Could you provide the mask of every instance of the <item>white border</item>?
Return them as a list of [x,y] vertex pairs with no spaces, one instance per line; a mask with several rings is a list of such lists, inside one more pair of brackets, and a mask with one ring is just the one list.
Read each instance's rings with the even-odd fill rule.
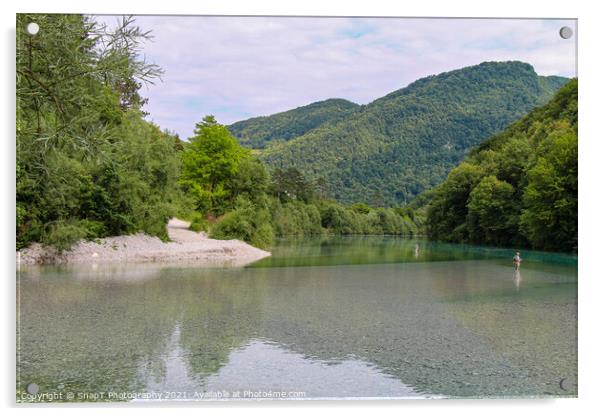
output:
[[[0,165],[2,170],[1,190],[2,200],[2,263],[4,267],[4,309],[2,353],[2,384],[0,390],[9,414],[33,411],[31,407],[14,408],[15,374],[14,184],[14,112],[15,108],[14,97],[14,29],[16,12],[50,12],[180,14],[269,15],[425,16],[456,17],[558,17],[579,19],[579,102],[580,106],[579,155],[579,248],[579,399],[537,400],[379,401],[325,402],[309,401],[297,402],[223,403],[184,404],[176,410],[188,413],[230,414],[239,411],[249,414],[293,414],[345,412],[351,414],[362,414],[372,410],[387,414],[422,411],[433,414],[450,413],[482,415],[485,410],[489,416],[526,411],[533,414],[562,415],[585,412],[596,407],[600,371],[599,356],[600,300],[602,275],[599,261],[600,211],[601,165],[600,103],[602,99],[599,42],[601,38],[602,17],[596,10],[594,1],[556,1],[528,2],[524,0],[476,1],[471,0],[402,2],[379,0],[294,0],[210,1],[196,2],[177,0],[152,3],[147,0],[103,0],[96,3],[67,0],[51,2],[39,0],[19,0],[19,2],[3,2],[0,17],[2,21],[3,50],[1,67],[4,96],[0,113],[4,130]],[[82,405],[46,407],[38,409],[45,414],[82,414]],[[139,406],[128,411],[147,415],[172,413],[174,409]],[[105,407],[85,406],[87,414],[101,414],[108,410],[119,414],[124,410],[120,404]]]

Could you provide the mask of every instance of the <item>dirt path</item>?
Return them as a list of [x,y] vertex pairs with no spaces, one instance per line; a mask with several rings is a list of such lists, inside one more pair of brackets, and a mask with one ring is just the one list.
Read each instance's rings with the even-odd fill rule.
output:
[[172,218],[168,223],[167,228],[168,234],[171,241],[178,243],[187,243],[203,241],[209,239],[204,232],[197,233],[189,230],[190,223],[176,218]]

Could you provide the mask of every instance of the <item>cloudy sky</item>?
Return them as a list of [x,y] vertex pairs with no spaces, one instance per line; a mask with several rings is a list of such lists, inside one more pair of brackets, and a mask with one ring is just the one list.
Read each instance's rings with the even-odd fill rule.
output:
[[[381,18],[224,17],[139,16],[135,22],[145,30],[151,30],[155,38],[144,46],[146,59],[159,65],[165,70],[163,81],[142,90],[142,94],[150,99],[146,109],[150,114],[149,118],[162,127],[178,132],[183,139],[191,136],[195,124],[208,114],[214,114],[220,123],[225,124],[256,116],[272,114],[328,98],[344,98],[363,105],[422,77],[486,61],[519,60],[532,64],[540,75],[560,75],[572,77],[576,75],[575,36],[566,41],[559,36],[559,27],[568,26],[575,29],[575,21],[567,20],[415,19]],[[102,16],[97,19],[113,25],[118,17]]]

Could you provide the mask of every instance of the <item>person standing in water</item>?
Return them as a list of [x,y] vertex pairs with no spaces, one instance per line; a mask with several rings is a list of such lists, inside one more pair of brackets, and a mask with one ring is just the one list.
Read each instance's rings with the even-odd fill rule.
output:
[[515,256],[513,258],[513,262],[515,270],[516,270],[520,269],[520,265],[522,261],[522,259],[519,252],[516,252]]

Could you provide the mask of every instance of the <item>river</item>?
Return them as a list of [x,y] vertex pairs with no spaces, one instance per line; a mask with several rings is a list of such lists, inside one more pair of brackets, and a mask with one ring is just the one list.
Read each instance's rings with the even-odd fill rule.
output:
[[326,237],[310,239],[278,241],[272,256],[244,268],[202,268],[150,265],[89,265],[74,267],[22,267],[17,274],[18,304],[17,401],[75,401],[366,398],[463,397],[520,397],[577,396],[577,257],[573,255],[522,251],[523,265],[518,273],[512,266],[513,251],[393,237]]

